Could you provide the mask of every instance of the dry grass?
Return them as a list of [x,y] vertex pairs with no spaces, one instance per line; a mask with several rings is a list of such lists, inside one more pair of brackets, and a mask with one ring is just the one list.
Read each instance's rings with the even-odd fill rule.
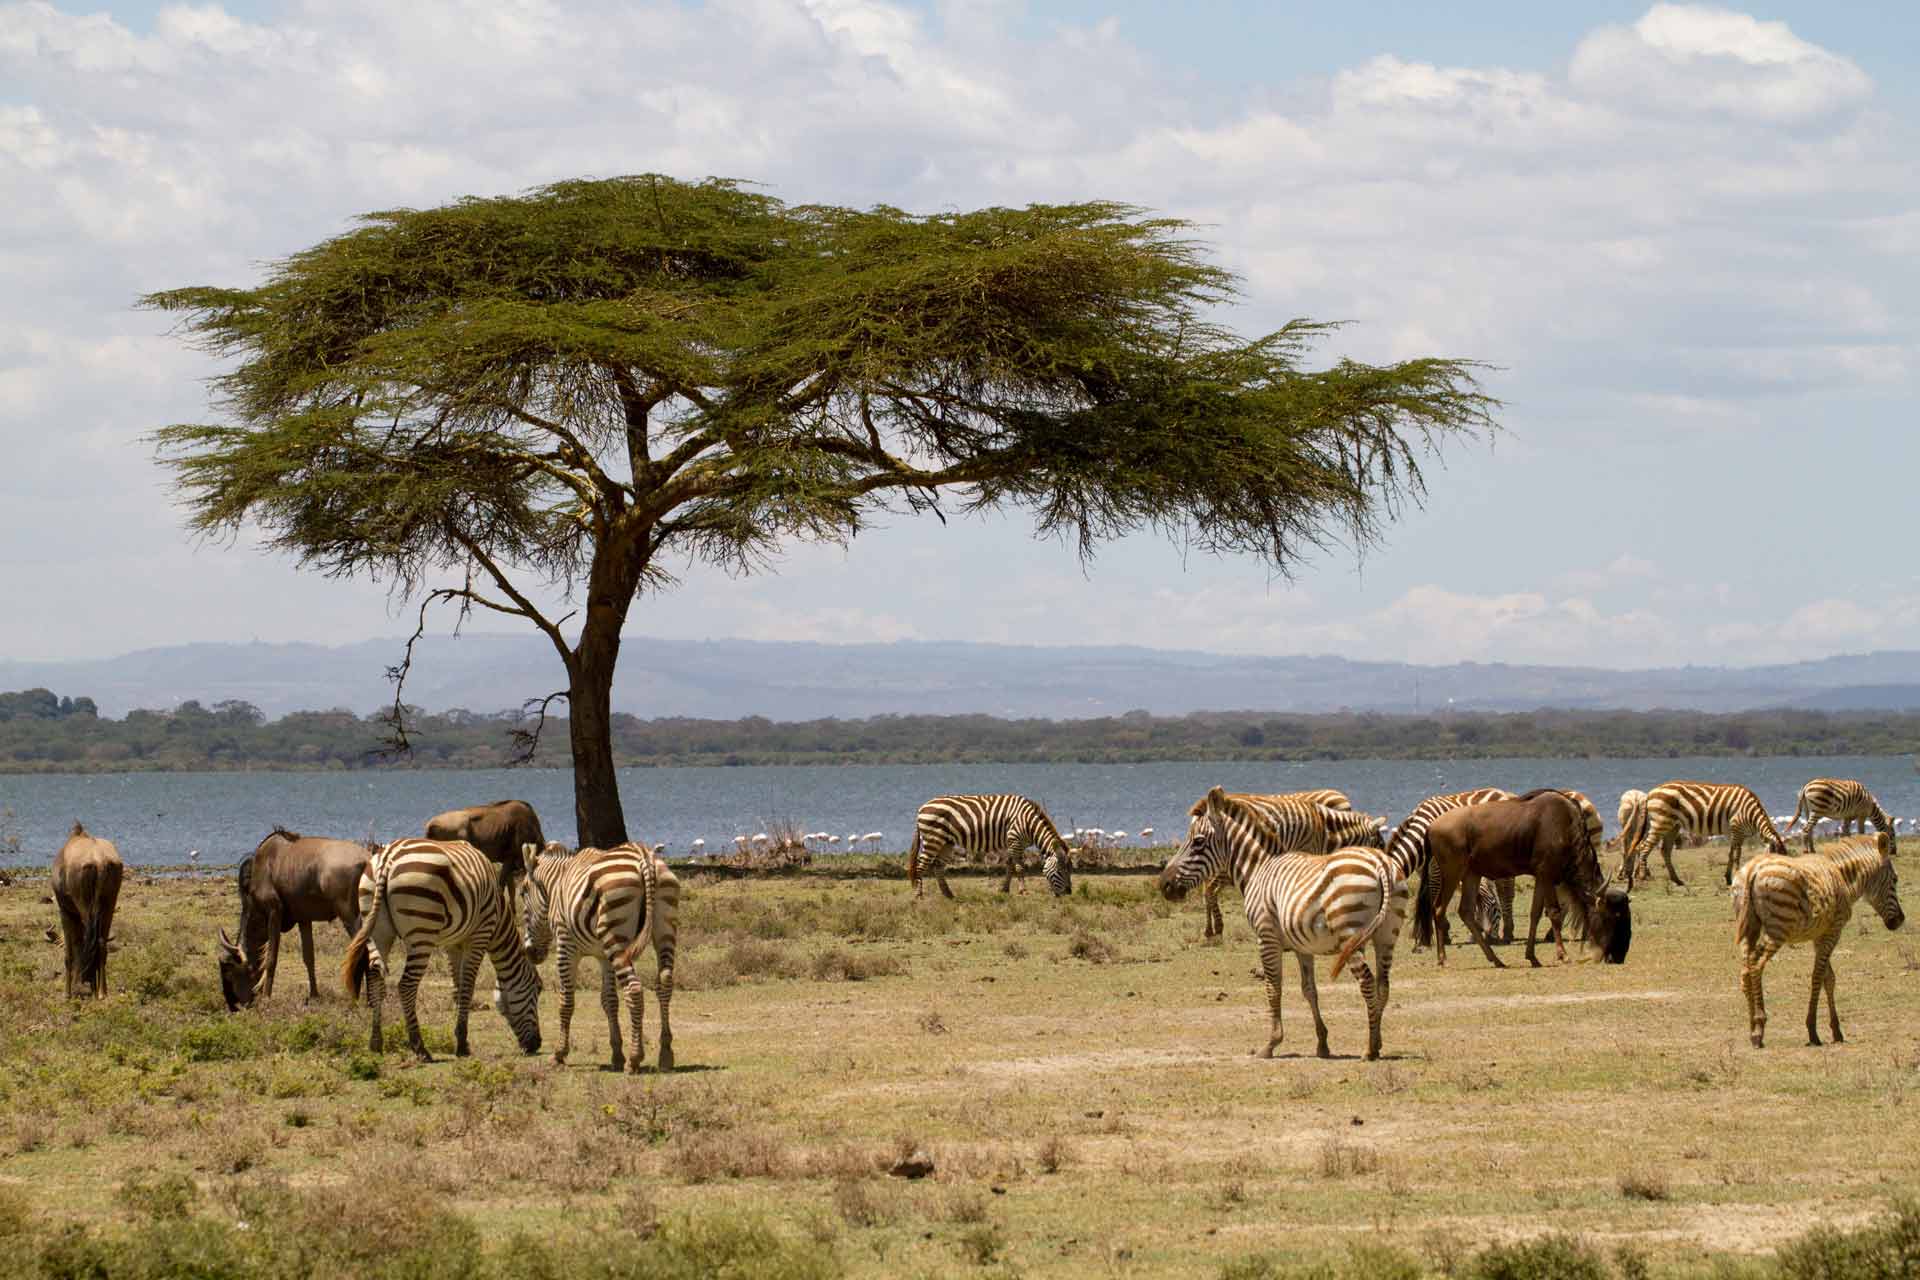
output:
[[[1773,1274],[1765,1255],[1822,1222],[1856,1225],[1920,1186],[1915,970],[1903,935],[1849,930],[1835,958],[1847,1043],[1815,1050],[1795,1044],[1811,957],[1793,949],[1768,968],[1774,1047],[1750,1050],[1717,872],[1682,892],[1636,894],[1636,946],[1627,966],[1490,970],[1474,950],[1457,950],[1445,972],[1401,945],[1380,1063],[1360,1062],[1365,1017],[1351,981],[1319,981],[1334,1059],[1314,1059],[1312,1023],[1289,974],[1285,1039],[1274,1061],[1248,1057],[1266,1030],[1247,927],[1231,913],[1223,947],[1201,946],[1198,904],[1169,908],[1140,876],[1079,874],[1071,899],[1001,893],[984,877],[954,876],[956,899],[913,902],[903,882],[812,871],[765,881],[687,875],[674,1029],[681,1072],[627,1077],[603,1072],[605,1027],[591,994],[579,1003],[572,1065],[521,1056],[497,1015],[473,1013],[474,1059],[414,1066],[391,1002],[386,1052],[366,1052],[364,1013],[330,993],[308,1007],[296,948],[283,950],[277,996],[258,1011],[229,1018],[214,982],[213,931],[232,917],[228,879],[136,882],[124,893],[108,1001],[71,1005],[59,998],[59,951],[39,938],[51,918],[42,878],[0,891],[0,1235],[42,1233],[44,1205],[99,1231],[162,1243],[184,1237],[178,1223],[221,1223],[297,1200],[329,1266],[349,1274],[364,1260],[325,1215],[437,1242],[447,1259],[503,1248],[518,1233],[616,1232],[666,1256],[758,1258],[738,1274],[946,1275],[997,1267],[1030,1275],[1228,1275],[1359,1274],[1493,1275],[1488,1267],[1599,1266],[1606,1275]],[[423,1025],[436,1053],[451,1054],[451,1013],[445,962],[436,961],[423,994]],[[916,1183],[883,1172],[916,1148],[931,1154],[937,1171]],[[338,964],[342,936],[321,931],[321,964]],[[427,1200],[417,1211],[379,1200],[406,1187]],[[1587,1243],[1508,1249],[1554,1231]],[[647,1042],[657,1047],[658,1004],[647,1001]]]

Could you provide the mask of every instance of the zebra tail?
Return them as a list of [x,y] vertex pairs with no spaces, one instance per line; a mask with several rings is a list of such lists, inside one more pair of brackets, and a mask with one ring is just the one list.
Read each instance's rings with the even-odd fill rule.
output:
[[1330,979],[1337,979],[1353,954],[1371,939],[1386,919],[1391,904],[1392,884],[1390,873],[1381,876],[1376,868],[1382,897],[1379,910],[1371,921],[1344,944],[1338,954],[1330,972]]
[[1734,939],[1737,946],[1749,946],[1758,940],[1761,930],[1759,914],[1749,894],[1749,876],[1736,876],[1733,889],[1734,925]]
[[387,867],[382,866],[376,878],[374,903],[351,940],[341,967],[341,978],[343,989],[348,996],[356,1000],[360,997],[371,960],[370,941],[375,922],[387,907]]
[[1801,820],[1803,811],[1807,804],[1807,797],[1804,787],[1797,797],[1795,810],[1792,818],[1782,835],[1790,835],[1799,824]]
[[921,834],[917,826],[908,853],[908,869],[911,889],[918,892],[921,876],[921,868],[920,864],[922,847]]
[[643,878],[642,924],[635,937],[622,951],[620,956],[621,962],[631,968],[644,953],[647,946],[651,943],[658,910],[655,870],[652,859],[649,855]]

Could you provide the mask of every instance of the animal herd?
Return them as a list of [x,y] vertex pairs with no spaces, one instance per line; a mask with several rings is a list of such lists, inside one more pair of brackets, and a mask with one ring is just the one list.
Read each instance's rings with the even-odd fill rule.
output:
[[[1900,928],[1894,822],[1858,781],[1816,778],[1803,787],[1788,833],[1805,820],[1804,851],[1796,853],[1750,789],[1736,784],[1675,780],[1620,797],[1620,863],[1610,875],[1600,865],[1604,826],[1595,805],[1577,790],[1484,788],[1427,797],[1393,830],[1333,789],[1271,794],[1230,793],[1216,786],[1190,808],[1187,834],[1158,877],[1158,891],[1171,901],[1203,888],[1208,938],[1222,933],[1217,893],[1236,887],[1258,946],[1271,1026],[1259,1052],[1270,1057],[1282,1041],[1282,957],[1294,954],[1321,1057],[1330,1053],[1317,993],[1316,957],[1332,957],[1331,976],[1351,970],[1369,1013],[1368,1059],[1380,1055],[1394,951],[1404,924],[1446,964],[1450,906],[1491,965],[1505,967],[1491,943],[1514,940],[1513,880],[1531,875],[1534,886],[1524,954],[1535,967],[1540,917],[1546,915],[1559,961],[1576,938],[1588,959],[1624,963],[1632,938],[1630,891],[1659,849],[1670,884],[1682,884],[1671,857],[1680,836],[1729,838],[1726,873],[1752,1044],[1764,1044],[1763,968],[1783,947],[1812,942],[1816,954],[1807,1017],[1809,1044],[1820,1044],[1816,1016],[1824,990],[1831,1038],[1841,1040],[1831,955],[1855,902],[1866,899],[1890,930]],[[370,1005],[370,1047],[379,1050],[387,958],[401,960],[397,988],[411,1050],[429,1058],[417,1015],[417,991],[434,951],[446,951],[455,978],[455,1053],[466,1054],[468,1010],[482,958],[493,961],[496,1003],[526,1053],[540,1050],[538,965],[553,951],[560,975],[558,1061],[568,1058],[578,962],[598,958],[613,1068],[638,1071],[645,1060],[644,989],[635,964],[649,947],[655,954],[660,1070],[673,1069],[671,1007],[679,884],[655,845],[569,851],[545,838],[532,807],[517,799],[438,814],[424,832],[380,846],[273,830],[239,866],[237,933],[219,930],[218,973],[230,1013],[272,994],[281,935],[298,928],[310,997],[319,995],[312,925],[336,919],[350,935],[341,984]],[[1027,797],[1005,794],[938,796],[920,807],[906,863],[915,900],[929,877],[951,899],[944,871],[951,858],[1006,859],[1002,890],[1009,890],[1028,848],[1040,850],[1043,876],[1055,896],[1071,893],[1072,851],[1042,807]],[[67,995],[105,995],[108,943],[124,870],[116,847],[75,823],[52,868],[64,939]],[[1860,822],[1862,833],[1815,849],[1812,826],[1823,819]],[[1761,840],[1767,851],[1742,864],[1746,840]],[[630,1048],[618,1021],[623,996],[629,1015]]]

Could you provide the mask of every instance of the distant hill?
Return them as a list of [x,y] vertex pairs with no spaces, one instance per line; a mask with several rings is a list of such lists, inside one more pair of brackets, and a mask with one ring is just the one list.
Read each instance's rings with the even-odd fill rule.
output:
[[[1638,671],[1480,663],[1426,666],[1322,656],[1250,657],[1120,646],[1052,647],[910,642],[857,645],[629,637],[624,643],[614,707],[643,717],[679,716],[726,719],[755,715],[781,720],[915,713],[1086,718],[1142,709],[1163,716],[1210,710],[1409,712],[1452,704],[1456,710],[1510,711],[1540,708],[1733,711],[1778,707],[1843,710],[1920,708],[1920,651],[1881,652],[1775,666],[1658,668]],[[344,707],[364,714],[392,697],[384,672],[401,654],[400,639],[332,647],[308,644],[206,643],[143,650],[111,659],[64,662],[0,661],[0,691],[43,686],[62,694],[94,698],[104,716],[121,717],[131,708],[169,708],[187,699],[249,701],[270,715]],[[551,648],[538,636],[471,634],[422,640],[408,686],[408,701],[431,710],[500,711],[560,687],[561,675]]]

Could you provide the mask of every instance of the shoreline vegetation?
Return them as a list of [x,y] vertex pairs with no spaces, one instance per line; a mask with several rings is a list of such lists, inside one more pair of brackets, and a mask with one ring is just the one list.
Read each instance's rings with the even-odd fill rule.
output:
[[[1120,763],[1374,759],[1599,758],[1908,755],[1920,741],[1920,712],[1771,710],[1732,713],[1543,709],[1505,713],[1447,711],[1421,715],[1350,712],[1308,714],[1238,711],[1155,717],[1143,711],[1085,720],[1012,719],[983,715],[900,715],[780,722],[760,717],[726,720],[613,716],[612,738],[618,767],[1024,763]],[[0,694],[0,774],[493,768],[519,763],[550,769],[570,766],[566,720],[549,715],[530,760],[521,761],[513,732],[533,727],[519,712],[408,712],[409,754],[383,752],[390,708],[363,715],[345,709],[295,712],[271,721],[249,702],[185,703],[169,710],[134,710],[118,721],[98,715],[93,700],[36,690]]]

